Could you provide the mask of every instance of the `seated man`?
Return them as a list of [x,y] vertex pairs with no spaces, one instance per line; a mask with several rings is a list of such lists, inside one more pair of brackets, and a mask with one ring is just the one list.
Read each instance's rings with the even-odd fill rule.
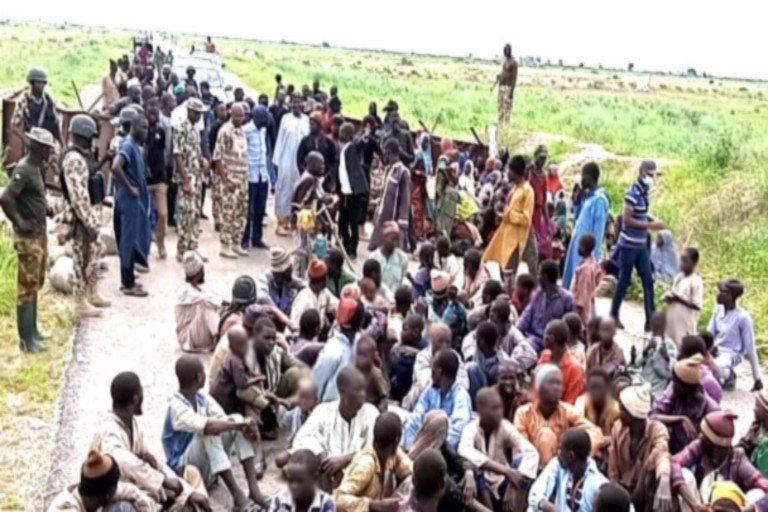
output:
[[559,511],[592,512],[598,492],[602,486],[609,482],[599,470],[593,459],[590,458],[591,442],[589,434],[582,429],[570,428],[563,433],[558,456],[549,461],[531,488],[528,501],[529,512],[550,512]]
[[701,436],[690,443],[680,452],[672,458],[672,487],[679,497],[682,511],[698,510],[701,505],[708,502],[711,489],[707,487],[715,480],[731,481],[751,497],[752,510],[768,510],[768,481],[750,462],[743,450],[733,448],[733,439],[735,431],[735,414],[729,411],[716,411],[706,415],[701,424]]
[[412,473],[412,462],[400,447],[402,427],[399,417],[392,413],[384,412],[376,419],[373,435],[373,444],[356,453],[344,474],[341,483],[334,493],[335,502],[339,512],[365,512],[369,510],[385,510],[398,504],[396,492],[400,486]]
[[434,449],[428,449],[422,453],[414,460],[413,469],[412,489],[409,495],[403,498],[395,511],[400,512],[431,512],[436,511],[446,489],[446,479],[447,467],[444,459],[440,452]]
[[319,404],[309,416],[296,435],[291,452],[308,449],[321,458],[321,487],[329,491],[338,486],[345,470],[356,453],[371,443],[373,438],[374,424],[379,412],[376,407],[366,402],[365,378],[356,368],[348,366],[342,369],[336,377],[339,399],[335,401]]
[[320,313],[314,309],[309,309],[303,312],[299,320],[299,325],[298,336],[290,346],[290,350],[291,354],[310,368],[314,367],[318,357],[325,344],[324,342],[318,341],[322,321]]
[[477,473],[477,490],[480,501],[490,510],[500,510],[503,502],[508,510],[522,510],[525,504],[519,500],[526,495],[524,491],[535,478],[538,471],[539,455],[535,448],[508,420],[503,418],[502,398],[494,388],[484,388],[479,391],[476,400],[478,416],[470,422],[463,431],[457,453],[471,463]]
[[[439,323],[433,323],[428,327],[428,332],[431,342],[427,347],[419,351],[415,362],[411,389],[402,401],[403,409],[412,410],[422,393],[432,386],[432,363],[436,354],[444,348],[451,349],[453,333],[447,325]],[[464,365],[460,363],[457,379],[460,385],[465,389],[469,390],[469,379]],[[458,357],[458,352],[454,352]]]
[[130,483],[120,482],[120,470],[116,462],[108,455],[103,455],[97,450],[91,450],[81,470],[80,482],[64,490],[55,497],[47,510],[53,512],[64,510],[82,512],[98,511],[111,512],[154,512],[157,507],[149,498],[136,487]]
[[298,450],[292,454],[283,469],[287,485],[272,501],[269,512],[297,512],[301,511],[322,512],[335,512],[336,508],[332,497],[318,488],[318,483],[320,475],[320,461],[316,455],[308,450]]
[[401,244],[401,236],[400,229],[397,223],[391,221],[384,224],[382,245],[369,255],[369,259],[375,260],[380,264],[381,270],[381,283],[389,289],[392,293],[402,284],[407,272],[408,258],[407,254],[400,248]]
[[633,512],[634,510],[630,495],[621,485],[611,482],[600,487],[595,499],[594,512]]
[[477,344],[477,350],[472,361],[466,364],[467,373],[470,381],[469,391],[474,403],[475,397],[480,389],[489,386],[496,384],[499,366],[507,357],[505,353],[499,350],[498,345],[499,334],[495,324],[489,321],[485,321],[480,323],[475,331],[475,337]]
[[417,314],[409,314],[404,321],[399,341],[393,347],[390,353],[389,373],[390,377],[390,399],[400,402],[409,392],[413,384],[414,370],[416,359],[424,342],[422,335],[424,328],[424,318]]
[[336,317],[338,326],[319,354],[312,373],[319,393],[320,402],[330,402],[338,399],[339,395],[336,385],[337,377],[342,369],[349,365],[352,358],[352,347],[364,322],[365,312],[363,306],[358,300],[344,298],[340,301]]
[[558,285],[559,272],[557,263],[551,260],[546,260],[540,264],[539,277],[539,288],[528,305],[523,312],[517,324],[518,328],[529,340],[536,351],[540,352],[543,348],[543,342],[544,330],[550,321],[560,319],[567,313],[574,311],[573,299],[569,291]]
[[490,308],[489,320],[496,324],[499,331],[500,339],[500,347],[519,367],[525,371],[532,369],[536,364],[538,359],[538,355],[530,343],[510,320],[511,314],[511,307],[508,299],[504,295],[493,301]]
[[363,335],[357,342],[354,358],[354,366],[363,373],[366,380],[366,388],[367,402],[373,404],[383,413],[387,410],[389,398],[389,383],[382,370],[379,366],[377,345],[373,338],[367,335]]
[[601,429],[603,435],[606,440],[610,434],[614,424],[620,417],[619,403],[611,395],[611,379],[602,367],[595,367],[588,373],[587,378],[586,392],[577,399],[574,407],[578,413]]
[[202,287],[205,281],[205,274],[202,256],[195,252],[189,251],[183,255],[183,263],[186,281],[176,292],[175,312],[177,340],[182,350],[193,352],[212,350],[216,344],[221,303],[219,299],[205,292]]
[[672,509],[672,498],[670,484],[670,457],[668,445],[669,435],[665,426],[657,421],[648,419],[652,398],[650,386],[646,384],[628,386],[619,393],[620,420],[614,424],[610,436],[610,447],[607,460],[607,475],[612,482],[617,482],[632,493],[632,502],[637,512],[656,510],[665,511]]
[[[226,415],[219,404],[207,394],[201,392],[205,382],[205,371],[199,358],[192,355],[184,355],[177,360],[175,369],[179,385],[178,391],[171,397],[163,429],[162,440],[169,466],[178,472],[188,465],[195,466],[200,472],[207,487],[214,485],[220,476],[232,496],[236,510],[246,509],[254,503],[266,506],[266,500],[259,488],[254,463],[254,444],[258,439],[258,430],[255,423],[247,422],[239,415]],[[235,452],[243,467],[249,490],[248,496],[241,490],[233,474],[229,455]]]
[[503,417],[509,421],[514,422],[515,413],[521,406],[530,402],[530,394],[525,381],[526,375],[513,360],[507,360],[502,362],[499,368],[497,384],[493,388],[501,395],[503,410]]
[[138,376],[132,372],[119,373],[113,380],[110,388],[113,408],[95,435],[91,448],[111,457],[119,467],[121,480],[133,484],[150,499],[159,505],[176,510],[186,506],[204,508],[209,506],[204,484],[197,469],[192,466],[183,467],[184,478],[179,478],[173,470],[163,463],[150,451],[145,439],[144,431],[137,420],[137,416],[142,414],[143,390]]
[[334,247],[330,247],[325,257],[324,261],[327,267],[327,276],[326,281],[327,289],[337,298],[341,299],[341,290],[348,284],[355,283],[356,279],[354,275],[347,271],[344,267],[344,256],[340,249]]
[[291,328],[295,331],[299,330],[301,317],[304,312],[311,309],[317,310],[320,314],[320,318],[321,324],[320,329],[322,333],[330,324],[330,320],[335,316],[339,301],[328,289],[326,285],[327,267],[325,263],[321,260],[313,260],[308,267],[307,274],[309,281],[308,286],[299,292],[294,300],[292,308],[290,312],[291,324]]
[[290,315],[293,303],[297,295],[305,286],[303,282],[293,277],[293,267],[288,252],[280,247],[271,247],[270,252],[270,271],[262,273],[256,281],[258,302],[262,304],[273,305],[284,315]]
[[572,405],[584,390],[584,369],[572,355],[568,345],[570,334],[567,324],[561,320],[553,320],[546,327],[543,339],[545,349],[541,354],[538,364],[540,365],[548,363],[556,365],[561,370],[563,385],[561,400]]
[[550,364],[544,364],[537,369],[535,377],[536,396],[532,403],[524,405],[518,409],[515,416],[514,425],[536,448],[540,456],[539,465],[542,469],[548,462],[556,456],[561,437],[566,430],[574,427],[586,430],[589,434],[593,441],[590,445],[597,447],[602,437],[599,429],[577,413],[571,405],[560,401],[563,383],[560,369]]
[[457,376],[460,364],[459,357],[455,352],[449,349],[442,349],[436,355],[432,364],[432,385],[422,393],[413,411],[405,421],[404,426],[403,447],[408,448],[418,441],[419,435],[428,413],[433,410],[441,410],[447,414],[450,419],[449,430],[447,436],[447,444],[453,448],[457,447],[463,430],[472,418],[472,410],[471,399],[468,393],[457,381]]

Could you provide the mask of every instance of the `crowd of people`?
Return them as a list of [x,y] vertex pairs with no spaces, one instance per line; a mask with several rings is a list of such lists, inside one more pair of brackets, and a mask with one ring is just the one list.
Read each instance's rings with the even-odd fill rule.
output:
[[[162,433],[164,456],[150,452],[140,420],[144,388],[133,372],[117,374],[110,387],[113,409],[106,424],[98,426],[78,484],[56,496],[51,510],[211,510],[208,490],[223,482],[237,511],[308,512],[492,511],[768,510],[768,396],[762,385],[750,314],[738,305],[745,285],[733,278],[717,283],[717,305],[706,329],[698,330],[704,283],[696,271],[700,253],[692,246],[678,251],[663,222],[651,214],[649,193],[662,175],[653,161],[643,161],[614,219],[597,162],[586,163],[569,194],[542,144],[532,154],[487,155],[468,145],[409,128],[394,100],[387,103],[381,119],[375,102],[359,124],[344,117],[338,88],[285,86],[278,74],[274,96],[251,99],[239,88],[232,102],[219,101],[190,69],[183,80],[148,57],[122,60],[110,73],[118,96],[103,105],[114,116],[118,131],[107,155],[96,159],[91,148],[100,126],[85,113],[71,119],[69,147],[59,157],[57,176],[68,205],[61,217],[73,246],[80,314],[94,315],[110,304],[97,293],[101,190],[114,197],[114,222],[124,295],[147,296],[134,272],[150,272],[150,245],[155,242],[158,258],[166,258],[165,229],[175,225],[178,235],[176,254],[186,276],[175,297],[176,334],[182,354],[175,366],[179,389],[171,395]],[[18,326],[22,348],[32,352],[45,348],[36,319],[37,294],[44,280],[47,240],[44,172],[61,136],[45,123],[54,113],[43,70],[31,70],[25,100],[14,115],[29,145],[0,201],[14,227],[19,263]],[[269,271],[238,277],[226,302],[206,290],[206,259],[198,247],[206,188],[210,187],[221,258],[240,258],[255,250],[269,260]],[[752,367],[755,396],[754,422],[744,439],[735,439],[735,413],[720,408],[724,392],[734,389],[737,368],[745,357]],[[640,347],[626,351],[617,341],[621,306],[635,270],[643,287],[646,333]],[[509,123],[517,67],[508,50],[500,79],[500,118]],[[273,194],[277,236],[292,237],[293,250],[266,244],[262,232],[269,196]],[[259,480],[269,463],[281,469],[286,489],[269,498],[260,489]],[[288,435],[287,449],[265,461],[260,444]],[[598,316],[595,297],[606,290],[613,297],[609,316]],[[243,467],[247,488],[241,488],[232,470],[233,457]],[[657,309],[654,285],[667,288]],[[207,368],[200,353],[212,353]]]

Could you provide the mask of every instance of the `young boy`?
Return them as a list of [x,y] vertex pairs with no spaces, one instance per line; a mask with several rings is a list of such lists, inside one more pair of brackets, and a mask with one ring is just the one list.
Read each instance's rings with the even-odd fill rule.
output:
[[320,332],[321,321],[320,314],[317,309],[310,309],[303,312],[299,321],[299,335],[290,347],[290,351],[296,358],[305,363],[308,367],[313,368],[318,356],[324,345],[324,343],[318,341],[318,336]]
[[448,272],[450,278],[450,282],[454,283],[459,272],[459,264],[456,256],[451,253],[451,246],[450,239],[445,236],[440,236],[437,240],[435,245],[436,251],[434,268]]
[[364,335],[357,343],[354,365],[365,376],[366,382],[366,390],[367,402],[372,404],[377,407],[380,411],[386,411],[389,393],[389,384],[380,367],[380,362],[376,343],[370,336]]
[[575,308],[581,317],[584,324],[588,323],[591,318],[594,307],[596,289],[603,277],[603,272],[597,262],[592,255],[596,244],[595,237],[590,233],[585,233],[579,238],[578,254],[582,259],[575,272],[575,278],[571,286]]
[[417,314],[411,314],[406,317],[402,330],[399,343],[395,344],[390,354],[390,396],[392,400],[399,402],[410,391],[413,380],[413,374],[416,358],[420,350],[426,347],[422,335],[424,328],[424,318]]
[[584,325],[580,316],[578,313],[571,312],[567,314],[562,318],[568,327],[569,333],[568,347],[573,357],[584,367],[586,367],[586,350],[584,340]]
[[240,413],[244,414],[249,418],[258,420],[259,414],[255,412],[252,405],[242,401],[239,396],[251,387],[256,387],[263,380],[263,376],[257,376],[249,370],[246,364],[246,359],[250,344],[248,334],[242,325],[234,325],[228,333],[230,352],[223,361],[220,369],[210,387],[210,394],[222,407],[227,414]]
[[520,316],[529,303],[536,285],[535,279],[529,274],[519,274],[516,279],[514,285],[514,289],[510,300],[515,310],[518,317]]
[[574,406],[577,412],[601,429],[606,446],[614,423],[619,419],[620,414],[619,403],[611,395],[611,379],[602,367],[595,367],[588,373],[586,383],[586,393],[578,398]]
[[317,456],[309,450],[298,450],[291,455],[284,467],[284,472],[287,483],[285,490],[281,491],[272,501],[269,508],[269,512],[298,512],[302,511],[321,512],[335,512],[336,508],[332,497],[318,488],[318,481],[320,466],[320,462]]
[[[498,510],[503,502],[515,505],[515,499],[521,498],[519,491],[526,489],[536,476],[539,462],[539,454],[535,447],[515,428],[511,422],[503,418],[503,409],[501,395],[493,388],[484,388],[477,395],[476,403],[478,416],[470,422],[464,430],[458,448],[458,454],[472,465],[477,473],[477,489],[479,501],[491,510]],[[523,503],[518,503],[518,507],[507,508],[509,510],[523,510]]]
[[666,336],[664,332],[669,332],[667,326],[667,318],[662,311],[655,311],[651,318],[651,334],[644,336],[642,352],[635,365],[635,347],[632,348],[632,354],[633,366],[637,367],[645,381],[651,385],[653,395],[657,397],[665,390],[672,376],[672,371],[677,358],[677,347],[674,341]]
[[684,336],[695,334],[702,305],[703,297],[703,282],[700,276],[695,273],[699,260],[699,251],[695,248],[690,247],[685,249],[680,259],[680,271],[674,278],[671,289],[662,296],[662,300],[667,306],[667,335],[679,346]]
[[[290,430],[290,437],[288,445],[290,447],[297,432],[305,422],[318,403],[318,395],[317,388],[311,378],[304,378],[299,382],[298,389],[294,403],[290,403],[288,408],[282,406],[279,410],[279,421],[281,426]],[[282,468],[289,462],[290,455],[286,450],[276,456],[275,460],[277,467]]]
[[587,370],[588,372],[593,368],[602,366],[612,379],[620,368],[626,365],[624,354],[621,348],[614,340],[617,328],[615,320],[611,318],[606,318],[601,321],[599,332],[599,336],[600,342],[590,347],[587,353]]
[[371,278],[365,277],[360,281],[361,297],[361,301],[367,309],[375,309],[383,311],[388,311],[392,304],[386,300],[383,295],[379,293],[379,290],[375,282]]
[[600,338],[599,334],[600,326],[602,321],[602,317],[598,316],[594,316],[586,325],[586,347],[587,351],[593,344],[599,343]]
[[490,321],[483,321],[478,326],[475,332],[475,336],[477,347],[473,360],[467,363],[466,367],[470,383],[469,390],[473,401],[481,388],[496,384],[498,371],[501,361],[506,358],[506,354],[498,349],[499,333],[496,324]]

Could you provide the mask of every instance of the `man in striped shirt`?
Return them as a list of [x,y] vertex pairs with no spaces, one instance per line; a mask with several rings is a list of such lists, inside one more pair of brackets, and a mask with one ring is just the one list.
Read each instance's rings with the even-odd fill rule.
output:
[[611,307],[611,315],[620,326],[619,311],[629,285],[633,268],[637,270],[642,283],[646,318],[645,325],[645,330],[650,331],[650,318],[654,311],[654,295],[652,269],[650,259],[651,250],[648,236],[650,230],[657,231],[664,228],[663,222],[655,219],[649,214],[649,193],[658,174],[655,162],[647,160],[642,162],[639,171],[638,179],[631,185],[626,194],[624,200],[625,209],[623,213],[624,227],[619,236],[618,245],[619,274],[618,283]]

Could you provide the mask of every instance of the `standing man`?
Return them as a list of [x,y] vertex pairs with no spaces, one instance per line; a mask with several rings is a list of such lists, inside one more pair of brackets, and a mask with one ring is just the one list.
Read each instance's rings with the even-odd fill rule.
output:
[[165,259],[167,255],[165,244],[165,237],[168,221],[167,185],[166,178],[167,171],[166,152],[168,146],[166,137],[168,129],[160,123],[160,113],[157,100],[153,100],[147,108],[146,113],[149,126],[145,151],[147,171],[146,179],[149,190],[152,195],[153,206],[156,212],[155,241],[160,259]]
[[575,187],[573,195],[574,199],[573,203],[575,223],[565,262],[562,280],[563,287],[569,290],[577,266],[581,263],[581,258],[578,253],[580,239],[583,234],[590,233],[595,237],[595,245],[592,254],[596,261],[600,261],[604,236],[609,213],[609,201],[603,188],[598,185],[600,170],[598,164],[594,162],[588,162],[581,169],[581,185]]
[[70,122],[69,131],[73,142],[62,157],[60,182],[61,180],[63,194],[68,204],[62,223],[70,226],[66,237],[72,239],[73,258],[75,278],[74,294],[77,302],[78,314],[82,317],[101,316],[101,311],[93,308],[106,308],[111,304],[100,296],[96,290],[99,246],[98,244],[100,223],[90,195],[89,184],[91,174],[99,168],[92,151],[92,139],[98,135],[98,129],[95,122],[90,116],[82,114],[74,116]]
[[190,98],[185,102],[187,117],[184,121],[173,127],[173,154],[175,166],[174,183],[181,187],[181,194],[178,198],[177,227],[178,227],[177,260],[181,263],[183,255],[186,251],[196,251],[198,247],[199,214],[198,207],[202,191],[202,180],[204,170],[207,166],[207,162],[202,156],[200,133],[196,125],[200,120],[204,109],[202,102],[195,98]]
[[641,163],[637,180],[631,185],[625,196],[623,217],[624,227],[619,236],[617,246],[619,266],[619,275],[617,287],[612,303],[610,315],[616,320],[618,326],[623,328],[619,318],[620,308],[630,282],[633,268],[637,269],[643,288],[645,315],[645,332],[650,331],[650,320],[655,308],[652,269],[650,259],[649,231],[656,231],[664,229],[664,223],[650,216],[650,201],[649,194],[658,173],[655,162],[648,160]]
[[120,261],[122,291],[125,296],[144,297],[148,294],[135,280],[134,265],[138,264],[149,267],[148,257],[151,240],[149,225],[149,193],[146,181],[146,168],[143,153],[143,146],[147,139],[148,129],[148,121],[144,115],[139,114],[132,121],[130,134],[123,142],[112,168],[117,184],[115,199],[114,227]]
[[249,247],[257,249],[270,249],[263,241],[263,221],[266,211],[270,183],[268,165],[270,159],[267,126],[269,122],[269,113],[263,105],[256,105],[252,112],[252,121],[245,125],[244,130],[247,141],[248,167],[248,207],[245,228],[242,239],[242,247],[246,249]]
[[17,164],[14,169],[12,178],[0,197],[0,207],[13,226],[14,236],[14,246],[18,259],[17,282],[17,325],[21,350],[28,352],[38,352],[45,349],[40,340],[46,337],[37,331],[37,294],[44,284],[47,259],[46,215],[50,212],[45,198],[44,167],[54,148],[54,138],[49,132],[41,128],[33,127],[26,135],[29,151]]
[[399,143],[400,153],[400,157],[405,165],[409,165],[413,164],[415,160],[415,156],[412,137],[406,126],[404,121],[400,117],[398,108],[395,108],[389,112],[390,129],[384,132],[382,139],[384,146],[389,139],[394,139]]
[[[497,77],[491,90],[498,85],[498,116],[499,128],[506,126],[510,121],[513,103],[514,90],[516,86],[518,73],[518,62],[513,58],[511,45],[507,44],[504,48],[504,60],[502,64],[501,72]],[[500,128],[499,133],[502,133]]]
[[411,210],[411,192],[412,188],[410,171],[401,160],[401,146],[396,138],[388,138],[384,145],[384,161],[388,167],[381,197],[374,219],[374,228],[368,248],[372,252],[382,245],[384,238],[384,228],[387,223],[393,221],[397,223],[401,232],[407,234],[409,230],[409,222]]
[[305,172],[306,162],[306,156],[312,151],[318,151],[323,157],[325,168],[330,170],[335,168],[337,159],[337,151],[333,140],[324,133],[322,128],[323,122],[322,113],[316,111],[310,116],[309,121],[310,133],[302,139],[297,152],[297,161],[298,167],[301,173]]
[[547,210],[547,176],[544,168],[548,158],[548,151],[545,145],[540,145],[535,149],[533,166],[529,173],[528,180],[534,193],[534,207],[531,228],[529,235],[524,258],[532,275],[536,273],[539,259],[547,259],[551,257],[551,236],[549,228],[549,216]]
[[277,218],[277,224],[276,233],[280,236],[289,236],[288,228],[291,211],[291,199],[293,192],[293,188],[299,178],[299,169],[297,159],[297,152],[302,139],[308,135],[310,130],[308,117],[302,113],[303,102],[300,96],[296,95],[292,100],[292,106],[290,114],[283,115],[276,144],[274,149],[273,162],[277,169],[277,178],[275,194],[275,211]]
[[234,259],[240,256],[247,256],[248,252],[241,248],[240,244],[244,230],[248,204],[248,165],[247,140],[242,126],[245,118],[245,111],[242,103],[237,103],[232,106],[230,121],[223,125],[218,133],[215,151],[213,157],[217,177],[220,183],[222,201],[220,205],[221,223],[220,237],[221,247],[220,256],[229,259]]
[[57,156],[63,142],[59,124],[59,119],[56,113],[56,104],[49,94],[45,90],[47,83],[47,74],[42,68],[32,68],[28,71],[27,78],[28,86],[23,92],[16,106],[11,119],[11,126],[16,135],[24,139],[23,134],[28,132],[34,127],[45,129],[53,135],[55,147],[45,167],[46,172],[44,176],[45,182],[58,184],[58,174],[56,166],[58,160]]
[[[356,259],[359,240],[359,226],[364,218],[366,210],[366,199],[368,191],[368,183],[363,168],[363,152],[366,142],[363,138],[354,138],[354,126],[350,123],[344,123],[340,129],[341,148],[334,178],[342,198],[341,207],[339,213],[339,230],[346,250],[352,259]],[[366,127],[365,137],[369,135]]]

